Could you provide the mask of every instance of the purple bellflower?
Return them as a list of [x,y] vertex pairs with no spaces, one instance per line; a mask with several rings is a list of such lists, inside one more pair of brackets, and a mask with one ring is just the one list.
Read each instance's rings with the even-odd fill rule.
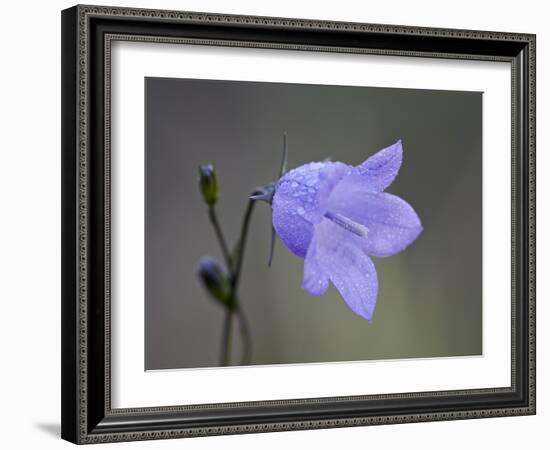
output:
[[376,153],[358,166],[352,166],[339,162],[314,162],[302,165],[288,172],[280,178],[276,185],[272,201],[273,225],[276,232],[286,247],[297,256],[305,259],[302,287],[313,296],[324,295],[331,281],[352,311],[366,320],[372,319],[378,296],[378,278],[371,256],[384,257],[396,254],[416,240],[422,230],[421,222],[413,208],[401,198],[383,191],[395,180],[402,162],[402,143],[398,142]]

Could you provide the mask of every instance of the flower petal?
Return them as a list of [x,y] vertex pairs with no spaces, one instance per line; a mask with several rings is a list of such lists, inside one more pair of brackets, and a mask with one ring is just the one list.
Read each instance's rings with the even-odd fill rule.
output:
[[401,251],[417,239],[423,228],[419,218],[414,209],[404,200],[394,195],[384,192],[375,194],[369,191],[369,185],[359,180],[353,176],[349,176],[340,182],[331,194],[328,205],[328,210],[360,224],[367,228],[366,236],[361,244],[367,255],[383,257],[392,255]]
[[329,284],[328,276],[319,263],[317,256],[318,241],[314,236],[308,249],[304,263],[304,272],[302,285],[303,289],[312,295],[316,296],[320,296],[324,294],[328,288]]
[[340,227],[327,219],[315,226],[315,240],[317,240],[317,261],[342,296],[347,306],[355,313],[368,320],[372,319],[377,300],[378,288],[378,280],[376,271],[372,261],[361,248],[361,238]]
[[335,185],[351,170],[350,166],[337,162],[316,162],[303,165],[290,171],[281,178],[277,184],[272,204],[273,212],[273,225],[278,235],[287,248],[300,257],[304,258],[313,236],[313,224],[317,223],[322,220],[330,194]]
[[358,174],[365,178],[365,181],[373,192],[380,192],[387,188],[393,182],[399,171],[402,161],[402,144],[400,139],[396,143],[379,151],[355,168]]

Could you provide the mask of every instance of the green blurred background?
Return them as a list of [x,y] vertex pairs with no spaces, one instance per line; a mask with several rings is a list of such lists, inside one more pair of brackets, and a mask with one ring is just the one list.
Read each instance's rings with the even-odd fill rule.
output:
[[[145,369],[209,367],[218,365],[224,310],[207,296],[195,274],[196,263],[203,254],[222,258],[197,187],[197,168],[202,163],[214,162],[222,192],[218,212],[227,238],[233,243],[237,238],[247,198],[253,188],[273,180],[280,163],[283,133],[288,132],[290,168],[326,157],[357,165],[381,148],[403,139],[404,157],[401,172],[388,190],[411,203],[422,220],[424,231],[413,245],[396,256],[374,259],[379,278],[379,298],[372,323],[350,312],[333,286],[324,297],[312,297],[301,289],[303,262],[278,242],[272,267],[267,267],[271,215],[269,205],[259,204],[253,215],[239,293],[241,302],[249,317],[253,340],[253,364],[273,364],[472,355],[482,354],[482,191],[482,93],[468,92],[153,78],[145,78],[146,111]],[[235,332],[233,356],[237,364],[240,342]]]

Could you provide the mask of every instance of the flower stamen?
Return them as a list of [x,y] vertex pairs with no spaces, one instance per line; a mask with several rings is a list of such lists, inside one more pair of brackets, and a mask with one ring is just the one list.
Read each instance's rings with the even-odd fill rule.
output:
[[369,231],[367,227],[352,220],[345,216],[341,214],[330,211],[326,211],[324,216],[336,224],[348,231],[358,236],[363,238],[367,238]]

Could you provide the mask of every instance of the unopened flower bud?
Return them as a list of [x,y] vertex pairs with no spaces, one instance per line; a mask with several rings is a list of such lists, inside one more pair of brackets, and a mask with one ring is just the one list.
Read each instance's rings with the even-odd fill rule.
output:
[[199,187],[204,200],[209,206],[214,206],[217,201],[219,193],[219,189],[213,165],[211,164],[208,164],[199,166]]
[[230,285],[224,272],[215,259],[204,255],[199,261],[197,273],[205,288],[214,299],[228,306],[230,299]]

